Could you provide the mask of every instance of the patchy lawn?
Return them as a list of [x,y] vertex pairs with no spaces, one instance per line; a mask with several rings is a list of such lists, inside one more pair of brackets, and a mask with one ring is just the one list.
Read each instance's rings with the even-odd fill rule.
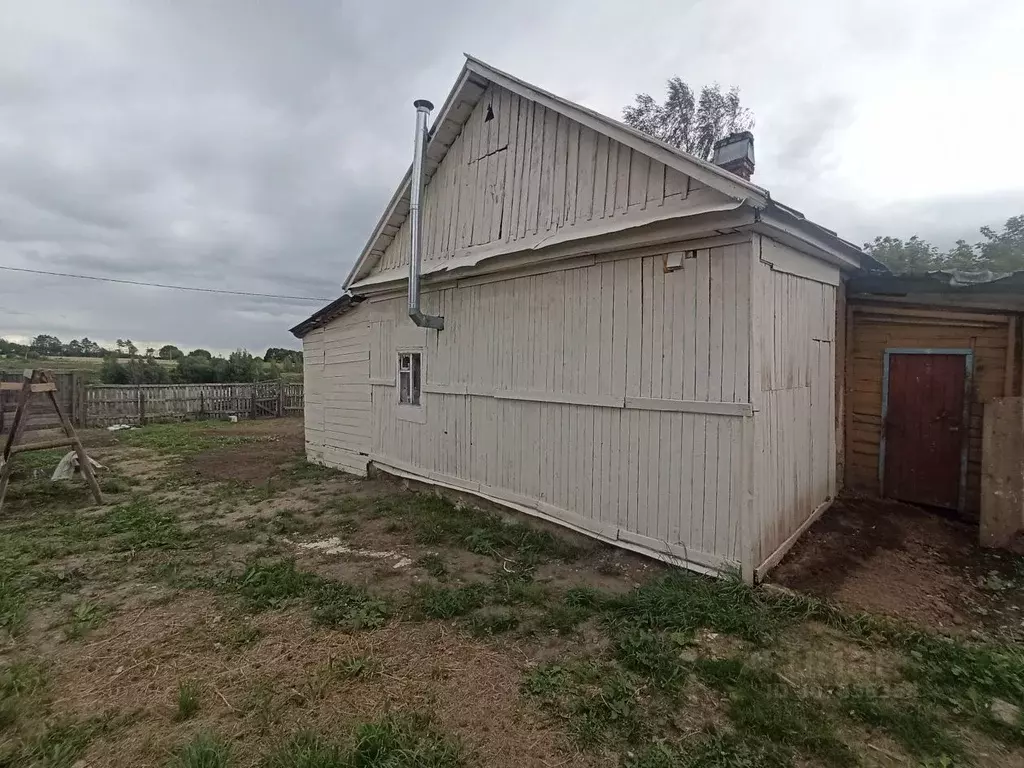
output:
[[854,613],[810,597],[696,577],[495,510],[463,505],[386,480],[362,480],[303,462],[300,422],[280,420],[247,424],[177,424],[85,439],[108,469],[102,477],[108,504],[93,507],[82,483],[51,484],[36,473],[59,457],[37,454],[19,467],[0,526],[0,766],[134,766],[306,768],[376,768],[486,766],[760,767],[765,766],[1015,766],[1024,764],[1024,652],[1019,645],[981,631],[949,637],[899,619]]

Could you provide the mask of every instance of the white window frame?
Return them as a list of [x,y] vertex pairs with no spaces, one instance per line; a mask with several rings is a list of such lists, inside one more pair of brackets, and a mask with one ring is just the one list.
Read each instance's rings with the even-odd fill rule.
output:
[[[399,419],[416,423],[426,423],[423,388],[425,376],[425,349],[421,347],[399,347],[396,351],[396,414]],[[415,402],[402,402],[402,381],[404,376],[408,376],[410,396]],[[416,383],[414,374],[417,363],[413,360],[412,355],[418,357],[418,388],[414,387]],[[408,367],[404,367],[406,357],[409,357]]]

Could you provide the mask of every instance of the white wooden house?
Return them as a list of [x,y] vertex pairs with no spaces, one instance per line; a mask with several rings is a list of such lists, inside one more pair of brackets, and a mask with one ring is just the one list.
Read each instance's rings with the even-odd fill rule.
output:
[[[836,310],[843,272],[856,269],[865,257],[857,248],[780,203],[740,175],[694,157],[469,57],[423,144],[420,248],[411,260],[415,163],[398,188],[343,286],[347,294],[292,330],[304,345],[306,442],[309,459],[363,476],[371,464],[388,473],[471,493],[625,547],[709,573],[737,569],[750,581],[770,566],[837,493]],[[718,156],[740,172],[753,170],[750,134],[724,144]],[[420,327],[410,319],[410,266],[422,272],[422,320],[444,328]]]

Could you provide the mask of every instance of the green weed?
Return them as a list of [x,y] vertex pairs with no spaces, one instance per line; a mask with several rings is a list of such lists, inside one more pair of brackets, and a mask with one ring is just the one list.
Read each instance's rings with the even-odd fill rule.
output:
[[334,668],[338,674],[342,677],[351,679],[359,677],[366,678],[378,677],[382,671],[382,666],[380,662],[368,656],[354,656],[339,661],[334,664]]
[[419,558],[415,564],[423,569],[430,575],[439,580],[446,580],[448,575],[448,569],[442,557],[436,553],[429,553]]
[[689,740],[683,745],[672,745],[661,743],[650,746],[638,754],[626,757],[623,768],[790,768],[792,763],[788,753],[781,751],[770,743],[759,740],[743,739],[738,733],[711,733],[697,740]]
[[294,561],[289,559],[273,562],[268,564],[256,562],[250,564],[241,576],[231,584],[250,609],[257,611],[281,608],[290,602],[303,598],[319,585],[319,578],[313,574],[297,570]]
[[760,644],[765,644],[777,638],[781,630],[791,625],[797,618],[794,612],[776,610],[761,599],[756,591],[737,581],[707,578],[679,571],[647,583],[624,595],[604,598],[602,608],[608,621],[615,625],[629,625],[653,630],[686,631],[707,628]]
[[0,732],[14,725],[21,716],[29,713],[31,700],[44,690],[46,685],[45,668],[41,663],[29,662],[16,662],[0,669]]
[[85,751],[97,734],[105,728],[106,724],[103,720],[81,721],[62,720],[50,725],[41,733],[23,745],[17,765],[36,766],[44,766],[48,768],[70,768]]
[[228,768],[231,764],[231,746],[221,738],[213,734],[204,732],[196,736],[178,752],[171,764],[172,768]]
[[310,604],[314,621],[329,627],[354,630],[374,628],[384,625],[391,614],[391,608],[387,601],[370,595],[366,590],[341,582],[322,578],[314,574],[298,570],[291,559],[269,563],[255,562],[250,564],[241,576],[227,579],[227,587],[241,596],[251,610],[257,611],[280,608],[291,602],[303,600]]
[[231,427],[227,424],[216,422],[192,422],[184,424],[153,424],[140,429],[118,433],[118,442],[131,446],[145,448],[180,457],[186,457],[217,448],[256,442],[262,438],[242,433],[230,434]]
[[850,766],[858,763],[854,754],[836,735],[834,727],[819,703],[800,696],[799,692],[779,678],[777,673],[748,666],[735,659],[712,660],[704,659],[694,663],[695,671],[706,683],[728,694],[728,713],[734,726],[741,734],[760,737],[783,749],[791,749],[808,756],[813,756],[832,766]]
[[304,731],[295,735],[264,761],[263,768],[347,768],[348,764],[342,749],[337,745],[312,732]]
[[657,710],[645,696],[641,679],[615,665],[582,659],[567,665],[541,665],[530,672],[524,680],[523,691],[538,700],[542,707],[565,721],[570,731],[583,747],[610,746],[617,742],[639,744],[651,738],[664,713]]
[[645,676],[661,689],[676,691],[685,680],[686,670],[680,661],[679,646],[661,635],[644,629],[632,628],[620,633],[615,643],[615,655],[625,668]]
[[391,615],[391,608],[386,600],[372,596],[364,589],[341,582],[324,580],[314,592],[312,598],[312,615],[316,623],[333,628],[354,630],[371,629],[383,626]]
[[429,618],[448,619],[466,615],[484,605],[487,601],[489,594],[489,586],[484,584],[473,584],[457,587],[443,587],[427,584],[419,584],[412,594],[413,604],[422,615]]
[[491,636],[508,632],[516,628],[519,623],[519,617],[507,609],[503,610],[500,609],[496,611],[481,612],[471,616],[467,623],[469,630],[474,636],[481,637]]
[[177,707],[174,719],[179,722],[187,720],[194,716],[199,710],[200,704],[201,687],[197,681],[180,681],[177,693]]
[[226,644],[234,648],[239,648],[254,644],[263,637],[263,630],[251,623],[246,622],[237,626],[231,630],[226,639]]
[[87,600],[75,604],[71,609],[70,624],[65,633],[68,639],[80,639],[89,631],[99,626],[107,619],[108,609],[100,604]]
[[466,763],[464,751],[459,742],[444,735],[433,728],[427,718],[417,715],[388,715],[379,721],[362,725],[355,731],[354,744],[344,765],[351,768],[458,768]]
[[407,523],[411,527],[418,542],[425,545],[447,544],[464,548],[477,553],[492,556],[510,555],[518,558],[541,556],[571,561],[579,556],[581,550],[562,539],[518,521],[507,521],[493,513],[478,509],[460,507],[437,495],[409,493],[381,499],[375,505],[375,513]]
[[114,507],[103,516],[101,523],[104,532],[114,536],[120,550],[169,549],[183,548],[188,543],[177,516],[157,508],[154,499],[140,496],[120,505]]
[[948,730],[935,712],[917,700],[892,698],[881,691],[862,687],[851,687],[839,692],[839,702],[844,711],[856,719],[874,728],[886,731],[912,754],[919,757],[963,756],[962,744]]

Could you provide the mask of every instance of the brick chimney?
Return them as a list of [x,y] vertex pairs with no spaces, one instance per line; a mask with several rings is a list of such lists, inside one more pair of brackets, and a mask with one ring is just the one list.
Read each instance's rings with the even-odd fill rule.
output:
[[748,131],[740,131],[732,134],[716,142],[714,146],[713,163],[734,174],[747,180],[751,178],[755,168],[753,135]]

